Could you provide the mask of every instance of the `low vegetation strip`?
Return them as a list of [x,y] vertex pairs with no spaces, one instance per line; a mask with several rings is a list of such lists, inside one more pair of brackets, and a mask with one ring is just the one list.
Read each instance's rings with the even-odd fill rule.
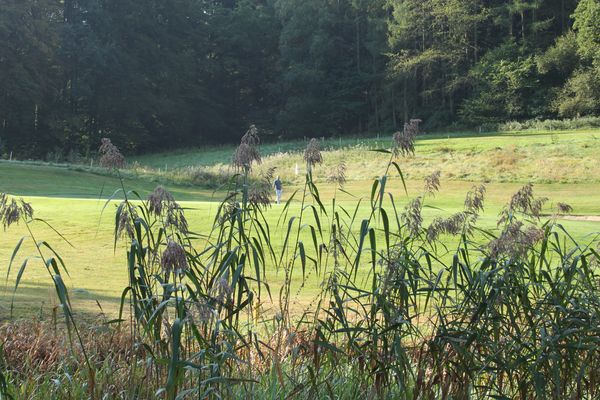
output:
[[[596,150],[600,139],[600,131],[593,129],[577,131],[524,131],[511,133],[465,134],[446,134],[424,135],[416,138],[416,154],[406,159],[402,168],[406,179],[422,179],[436,171],[440,170],[444,180],[457,180],[477,182],[560,183],[591,183],[600,181],[600,156]],[[387,161],[386,156],[370,151],[387,145],[388,139],[375,137],[364,139],[324,139],[320,144],[325,155],[324,168],[331,169],[343,161],[347,164],[348,180],[371,180],[380,171],[385,169]],[[195,179],[195,174],[204,173],[207,182],[211,182],[209,176],[221,176],[228,172],[232,148],[222,147],[184,152],[152,155],[135,159],[141,167],[145,166],[155,170],[174,169],[170,173],[182,182],[187,178],[200,184],[203,179]],[[259,171],[277,167],[277,173],[287,180],[299,184],[303,182],[304,166],[301,149],[306,143],[299,141],[265,145],[268,150],[263,157],[262,165],[257,167]]]

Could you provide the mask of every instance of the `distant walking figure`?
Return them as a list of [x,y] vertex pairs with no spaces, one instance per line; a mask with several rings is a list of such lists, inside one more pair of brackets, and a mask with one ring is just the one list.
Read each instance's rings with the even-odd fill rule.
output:
[[277,176],[276,180],[275,180],[273,185],[274,185],[276,196],[276,200],[277,204],[280,204],[282,192],[282,183],[279,176]]

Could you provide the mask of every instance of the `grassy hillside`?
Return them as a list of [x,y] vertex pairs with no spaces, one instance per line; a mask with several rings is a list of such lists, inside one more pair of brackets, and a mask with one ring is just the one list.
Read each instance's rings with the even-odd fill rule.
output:
[[[600,182],[600,154],[597,150],[600,143],[600,130],[581,130],[576,131],[530,131],[488,134],[461,133],[426,135],[417,138],[414,157],[402,160],[402,166],[408,179],[421,179],[439,169],[444,180],[484,182],[584,183]],[[323,167],[325,171],[343,161],[348,165],[348,179],[353,180],[371,179],[383,169],[387,162],[387,155],[368,151],[380,148],[389,148],[391,137],[359,139],[327,139],[322,141],[322,149],[327,151]],[[143,156],[131,159],[139,164],[156,170],[175,169],[173,175],[192,174],[199,169],[218,174],[226,173],[234,149],[231,145],[209,148]],[[274,167],[281,176],[289,181],[300,182],[304,169],[302,151],[306,144],[303,140],[262,146],[263,163],[259,171]],[[300,178],[295,175],[297,164]]]

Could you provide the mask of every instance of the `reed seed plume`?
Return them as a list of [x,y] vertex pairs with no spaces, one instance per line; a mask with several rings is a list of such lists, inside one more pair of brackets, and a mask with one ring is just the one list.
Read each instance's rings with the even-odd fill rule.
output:
[[252,204],[256,206],[268,207],[271,203],[270,194],[270,188],[266,189],[265,185],[255,185],[250,188],[248,196],[248,201]]
[[233,293],[233,289],[230,285],[226,277],[220,277],[216,282],[212,290],[212,295],[219,303],[223,304],[228,297]]
[[323,162],[322,154],[321,154],[319,141],[313,137],[309,142],[305,151],[303,157],[309,167],[311,168],[314,166]]
[[434,195],[437,192],[439,192],[440,186],[440,181],[441,171],[438,170],[432,174],[426,177],[424,181],[425,185],[424,189],[426,194]]
[[242,137],[239,145],[234,152],[233,163],[234,167],[242,169],[251,169],[252,163],[256,162],[257,164],[261,164],[261,156],[258,147],[260,143],[260,139],[258,133],[258,128],[254,125],[250,125],[249,129]]
[[445,234],[453,236],[460,234],[470,227],[467,225],[468,215],[464,212],[459,212],[448,218],[442,218],[438,217],[434,219],[427,229],[427,239],[432,242],[438,239],[441,235]]
[[189,233],[189,226],[183,208],[176,202],[172,202],[168,204],[165,223],[166,227],[173,227],[177,229],[183,233]]
[[402,215],[402,219],[408,229],[411,236],[415,237],[419,235],[420,233],[423,221],[422,212],[422,197],[417,197],[410,202],[405,208],[405,210]]
[[342,189],[346,182],[346,171],[347,169],[345,161],[341,161],[332,171],[327,178],[327,182],[337,184]]
[[206,323],[210,321],[212,316],[215,314],[215,310],[207,303],[204,301],[195,301],[188,305],[187,315],[190,320],[192,324]]
[[134,222],[138,217],[138,216],[134,208],[130,206],[131,205],[123,200],[120,207],[120,213],[117,215],[118,219],[117,226],[117,236],[122,239],[125,234],[131,241],[134,237]]
[[537,198],[533,195],[533,183],[529,183],[524,186],[516,193],[512,197],[508,206],[509,210],[519,212],[534,217],[539,217],[544,204],[548,199],[544,197],[542,198]]
[[573,212],[573,207],[566,203],[560,202],[558,203],[557,204],[557,214],[560,215],[565,215],[569,214]]
[[241,143],[251,145],[249,146],[257,147],[261,144],[260,143],[259,131],[255,124],[251,124],[249,127],[248,131],[243,135],[241,139]]
[[166,248],[163,253],[161,259],[161,268],[166,275],[173,273],[177,275],[182,275],[189,270],[189,267],[185,250],[180,244],[170,239],[167,242]]
[[505,228],[499,237],[490,242],[489,249],[491,258],[495,259],[506,258],[514,260],[526,257],[529,251],[533,249],[537,243],[543,239],[544,235],[544,231],[534,226],[525,227],[523,222],[512,220]]
[[409,123],[405,123],[403,131],[397,131],[393,136],[393,146],[392,150],[395,157],[413,155],[415,150],[414,145],[415,138],[418,132],[418,124],[412,121]]
[[33,218],[34,211],[31,205],[23,200],[24,199],[17,200],[4,193],[0,193],[0,220],[2,223],[4,230],[7,230],[11,225],[16,224],[22,219],[29,220]]
[[117,169],[125,167],[126,163],[125,158],[118,148],[118,147],[113,144],[109,138],[101,138],[101,144],[99,148],[100,159],[99,162],[102,167],[109,169]]
[[162,219],[166,227],[173,227],[184,233],[189,231],[188,223],[183,208],[175,200],[171,193],[162,186],[157,186],[154,190],[148,197],[146,203],[150,214]]
[[170,192],[169,192],[161,186],[157,186],[152,193],[148,196],[147,201],[148,205],[148,209],[150,213],[156,216],[160,216],[170,203],[176,202],[173,197]]
[[484,185],[476,185],[467,193],[464,204],[465,210],[470,213],[474,214],[478,214],[484,210],[484,203],[486,188]]
[[267,170],[262,173],[262,177],[265,181],[269,183],[269,186],[273,180],[275,176],[276,167],[269,167]]
[[248,191],[248,199],[249,203],[256,207],[267,207],[271,205],[271,201],[272,183],[275,175],[276,167],[271,167],[264,171],[260,175],[260,179],[252,183]]

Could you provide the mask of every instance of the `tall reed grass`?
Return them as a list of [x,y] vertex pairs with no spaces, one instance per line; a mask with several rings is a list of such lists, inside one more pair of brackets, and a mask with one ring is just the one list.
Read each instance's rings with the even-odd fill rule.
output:
[[[126,197],[115,210],[115,250],[125,244],[128,285],[123,289],[118,318],[105,322],[104,328],[124,338],[120,343],[129,348],[126,359],[82,353],[91,344],[76,330],[78,341],[73,345],[86,360],[87,382],[81,385],[88,398],[126,398],[207,399],[211,398],[330,399],[380,398],[385,399],[594,399],[600,397],[600,308],[597,237],[584,244],[576,242],[555,218],[539,220],[545,199],[535,197],[533,185],[526,185],[514,195],[499,217],[497,232],[479,230],[476,220],[484,207],[485,187],[476,185],[466,196],[464,210],[425,226],[421,212],[439,188],[439,173],[426,179],[423,190],[402,210],[386,186],[391,179],[403,180],[402,157],[414,151],[411,129],[396,133],[391,149],[377,150],[390,156],[385,172],[373,182],[370,192],[353,206],[322,202],[315,179],[322,157],[317,141],[311,141],[304,157],[307,165],[303,188],[293,193],[281,210],[278,226],[270,226],[266,217],[273,170],[262,176],[255,176],[253,166],[260,162],[259,139],[254,128],[246,133],[232,160],[238,171],[229,181],[229,190],[214,220],[204,226],[188,226],[184,209],[160,186],[146,199],[123,187],[114,193]],[[52,277],[68,326],[77,327],[60,274],[63,262],[47,243],[35,241],[38,251],[51,251],[50,260],[44,263]],[[290,308],[293,293],[307,277],[322,281],[322,289],[303,313],[293,313]],[[0,380],[0,393],[9,397],[28,376],[13,365],[6,365]],[[344,192],[345,168],[343,164],[330,174],[329,181]],[[284,284],[274,287],[266,273],[266,265],[274,265],[284,276]],[[104,378],[112,368],[120,368],[120,391],[109,391],[111,381]],[[274,246],[273,232],[284,232],[283,246]],[[460,238],[457,248],[445,246],[450,235]],[[264,312],[265,303],[275,304],[276,312]],[[370,211],[365,219],[357,217],[365,206]],[[5,346],[16,346],[5,334]],[[42,375],[41,383],[51,379],[49,375]],[[24,271],[18,273],[15,291]],[[301,204],[295,215],[292,204]]]

